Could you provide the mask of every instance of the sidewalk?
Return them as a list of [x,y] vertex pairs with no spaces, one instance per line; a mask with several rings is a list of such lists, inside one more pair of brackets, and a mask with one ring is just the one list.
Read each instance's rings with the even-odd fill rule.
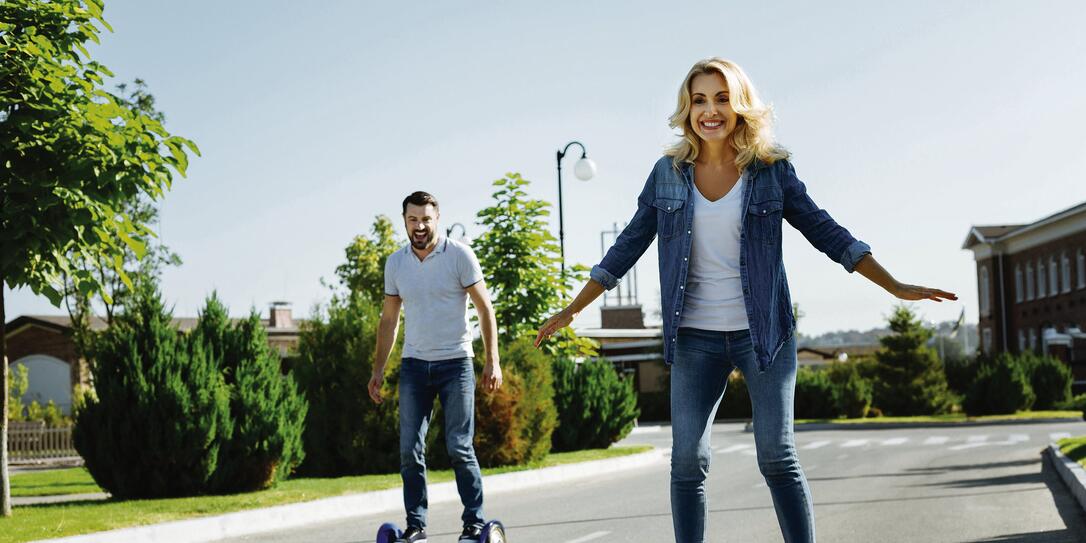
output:
[[[152,543],[186,543],[207,542],[297,527],[315,523],[402,509],[402,489],[398,488],[327,498],[312,501],[185,520],[40,541],[37,543],[111,543],[119,541],[136,541]],[[656,449],[647,452],[615,458],[555,466],[539,469],[484,476],[484,486],[487,496],[604,475],[661,464],[664,460],[664,450]],[[428,492],[430,504],[459,501],[454,481],[429,485]]]

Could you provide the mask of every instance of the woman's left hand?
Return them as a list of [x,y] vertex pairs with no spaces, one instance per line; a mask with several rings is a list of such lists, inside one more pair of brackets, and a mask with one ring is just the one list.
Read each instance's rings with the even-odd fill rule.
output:
[[928,287],[898,283],[891,292],[895,296],[904,300],[921,300],[926,299],[941,302],[945,299],[948,300],[958,300],[956,294]]

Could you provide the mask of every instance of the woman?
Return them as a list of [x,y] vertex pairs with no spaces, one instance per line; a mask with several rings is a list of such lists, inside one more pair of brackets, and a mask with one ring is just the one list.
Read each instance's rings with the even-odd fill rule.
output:
[[902,300],[956,300],[954,293],[897,282],[875,259],[868,245],[858,240],[814,204],[788,159],[789,153],[773,141],[770,108],[763,103],[743,69],[729,61],[714,57],[694,64],[683,82],[671,126],[682,130],[682,138],[656,164],[638,198],[638,210],[575,299],[540,328],[535,344],[571,323],[582,310],[607,289],[611,289],[658,236],[665,361],[671,365],[672,438],[671,499],[675,538],[682,543],[703,542],[706,511],[704,484],[709,469],[711,425],[725,389],[728,375],[737,367],[745,377],[751,398],[758,465],[772,496],[779,523],[786,541],[815,541],[813,506],[809,488],[796,454],[793,436],[793,402],[797,367],[794,335],[795,323],[781,252],[781,223],[784,218],[815,247],[851,272],[856,271]]

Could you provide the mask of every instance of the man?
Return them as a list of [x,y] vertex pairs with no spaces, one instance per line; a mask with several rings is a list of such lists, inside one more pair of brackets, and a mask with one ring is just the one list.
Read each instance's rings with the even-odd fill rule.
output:
[[446,444],[464,510],[462,517],[464,529],[459,542],[477,542],[484,526],[481,476],[473,446],[475,385],[472,342],[467,311],[468,297],[476,308],[484,341],[486,362],[482,379],[485,390],[494,391],[502,385],[502,378],[497,347],[497,329],[493,310],[478,261],[470,247],[441,235],[438,202],[430,194],[418,191],[403,200],[403,216],[409,240],[408,245],[389,256],[385,268],[385,298],[378,331],[373,373],[368,388],[372,400],[379,404],[385,366],[396,337],[401,303],[405,313],[405,335],[399,383],[400,452],[407,528],[400,541],[407,543],[426,543],[425,529],[427,509],[425,440],[435,396],[439,397],[444,409]]

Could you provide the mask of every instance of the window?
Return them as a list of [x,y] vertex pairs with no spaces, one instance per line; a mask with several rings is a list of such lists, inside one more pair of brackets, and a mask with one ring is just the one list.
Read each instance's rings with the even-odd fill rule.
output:
[[1029,349],[1035,351],[1037,344],[1037,339],[1036,330],[1032,329],[1029,332]]
[[1082,249],[1077,250],[1077,280],[1079,289],[1086,288],[1086,255]]
[[979,307],[981,315],[988,316],[990,309],[989,305],[990,301],[989,290],[990,286],[988,270],[987,266],[981,266],[980,273],[980,283],[979,287],[980,291],[979,302]]
[[991,351],[992,343],[992,333],[990,328],[984,328],[982,334],[982,345],[983,351],[987,353]]
[[1067,293],[1071,291],[1071,272],[1070,259],[1066,251],[1063,251],[1061,255],[1061,293]]
[[1032,301],[1035,297],[1034,274],[1033,264],[1031,262],[1026,264],[1026,299]]
[[1039,299],[1046,296],[1046,277],[1045,266],[1043,260],[1038,260],[1037,267],[1037,298]]
[[1018,333],[1018,349],[1020,353],[1026,350],[1027,343],[1025,331],[1019,328]]
[[1023,301],[1024,296],[1023,281],[1023,275],[1021,265],[1015,265],[1015,301],[1019,303]]
[[1054,255],[1049,258],[1049,264],[1048,268],[1049,272],[1049,296],[1057,296],[1059,289],[1059,270],[1058,270],[1056,257]]

